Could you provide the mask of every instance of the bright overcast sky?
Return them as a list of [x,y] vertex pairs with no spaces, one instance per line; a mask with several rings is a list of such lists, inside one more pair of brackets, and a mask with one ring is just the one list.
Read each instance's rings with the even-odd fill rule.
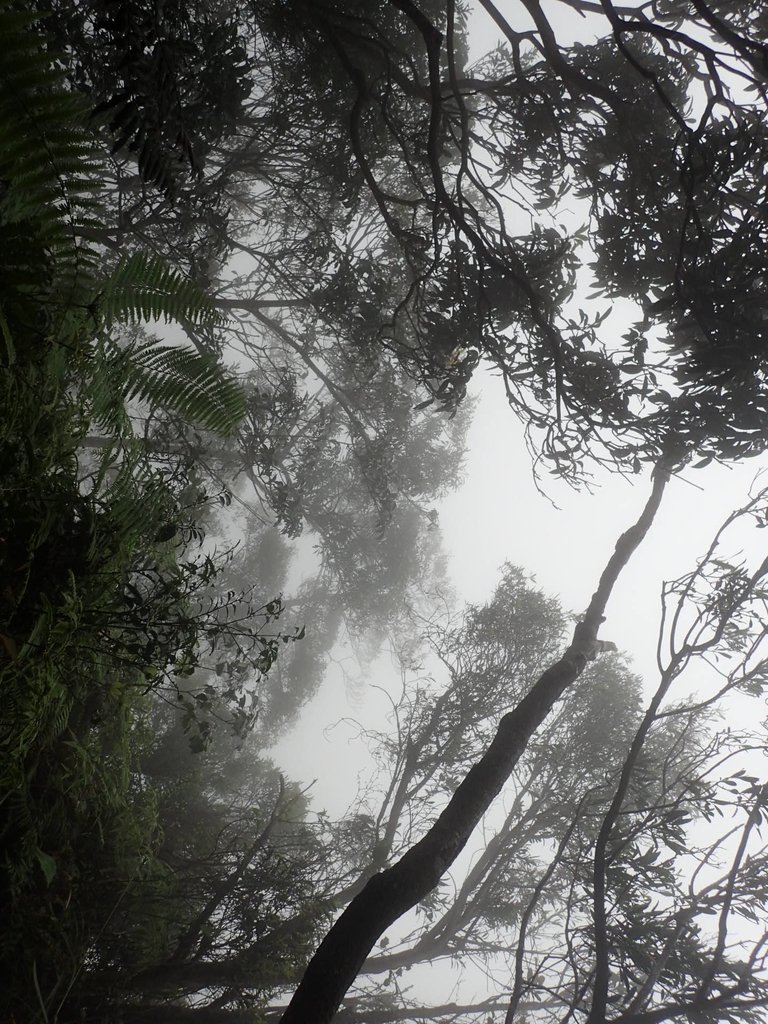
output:
[[[473,389],[478,398],[471,428],[465,485],[440,505],[440,520],[452,578],[460,603],[489,600],[499,578],[499,567],[507,560],[527,570],[547,594],[559,597],[565,609],[579,613],[586,607],[619,535],[637,519],[650,491],[649,473],[627,479],[605,472],[595,478],[593,491],[574,490],[552,478],[545,481],[551,501],[536,489],[520,423],[507,406],[500,381],[484,373],[478,376]],[[620,578],[609,605],[601,638],[615,642],[630,658],[649,692],[657,686],[656,653],[662,583],[694,567],[721,522],[734,508],[744,503],[760,466],[756,459],[731,468],[713,465],[701,470],[687,470],[670,484],[652,530]],[[381,725],[387,706],[374,687],[397,685],[395,674],[387,678],[387,659],[379,659],[366,680],[369,685],[350,693],[340,672],[331,671],[297,727],[278,747],[278,757],[292,776],[308,782],[316,778],[315,806],[341,813],[355,791],[355,772],[365,764],[365,747],[355,742],[353,728],[333,724],[349,716]]]

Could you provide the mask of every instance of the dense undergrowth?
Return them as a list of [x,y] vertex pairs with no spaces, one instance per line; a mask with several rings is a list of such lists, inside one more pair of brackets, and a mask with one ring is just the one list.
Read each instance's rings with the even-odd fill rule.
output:
[[[4,708],[0,720],[0,904],[5,908],[0,933],[0,956],[7,969],[0,1020],[55,1020],[86,965],[95,940],[108,928],[129,889],[164,874],[154,855],[160,839],[155,795],[141,772],[142,757],[153,744],[143,722],[157,696],[180,706],[199,746],[204,746],[217,693],[210,686],[191,693],[183,684],[203,658],[225,641],[228,598],[212,597],[212,585],[223,561],[203,550],[199,520],[210,502],[189,464],[157,465],[133,431],[130,409],[138,403],[159,405],[221,434],[232,432],[242,412],[242,390],[210,356],[159,342],[141,330],[141,322],[178,319],[214,325],[217,317],[206,297],[159,260],[135,253],[105,272],[101,250],[88,240],[100,224],[100,153],[105,151],[80,102],[61,88],[55,66],[31,17],[0,4],[4,56],[0,82],[0,686]],[[237,648],[257,674],[270,666],[279,639],[260,630],[280,612],[273,601],[249,625],[249,646]],[[242,695],[231,693],[234,723],[245,729],[250,711]],[[87,436],[96,434],[99,444],[82,447]]]

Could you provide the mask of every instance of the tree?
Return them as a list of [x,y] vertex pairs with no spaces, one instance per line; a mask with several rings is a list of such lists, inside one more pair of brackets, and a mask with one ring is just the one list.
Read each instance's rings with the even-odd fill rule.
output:
[[[151,730],[159,734],[143,764],[143,774],[157,789],[164,839],[159,857],[174,874],[159,881],[163,892],[139,890],[121,904],[120,920],[134,918],[142,937],[149,922],[165,921],[173,933],[180,929],[185,941],[131,978],[123,963],[131,932],[114,922],[115,937],[101,944],[120,958],[107,975],[104,961],[91,985],[119,970],[122,996],[133,990],[142,1014],[183,992],[220,1009],[269,995],[281,980],[270,972],[269,936],[304,934],[308,926],[307,910],[296,906],[292,894],[299,882],[274,884],[273,904],[279,915],[278,924],[252,909],[264,899],[252,848],[253,838],[272,857],[290,855],[314,899],[315,917],[324,921],[332,909],[348,902],[367,880],[427,829],[432,814],[487,740],[499,707],[511,706],[561,644],[567,621],[557,604],[534,590],[521,571],[509,565],[489,605],[469,608],[451,628],[432,625],[429,640],[439,656],[436,680],[404,665],[404,691],[392,710],[393,731],[367,734],[381,769],[380,777],[361,787],[362,799],[337,823],[321,818],[312,826],[287,808],[271,810],[266,832],[261,818],[255,838],[237,822],[250,821],[249,795],[264,788],[264,771],[248,749],[234,757],[224,734],[217,734],[202,758],[190,765],[178,721]],[[489,839],[484,853],[452,895],[445,888],[431,896],[409,938],[367,959],[363,972],[374,989],[345,1004],[361,1013],[387,999],[386,976],[445,956],[482,958],[491,970],[526,905],[522,894],[534,890],[538,865],[536,849],[569,825],[589,794],[592,822],[606,791],[606,764],[618,761],[640,715],[637,683],[617,659],[604,658],[586,670],[583,691],[567,700],[538,742],[527,751],[516,772],[510,810],[500,827],[487,824]],[[610,744],[590,733],[590,721],[610,717],[615,722]],[[538,901],[551,908],[568,901],[559,878]],[[300,971],[301,963],[290,963],[281,956],[284,984]],[[195,929],[183,928],[190,902],[205,909],[191,912]],[[588,835],[590,825],[577,813],[578,826]],[[256,920],[264,934],[252,934]]]
[[[133,790],[137,738],[131,723],[147,692],[188,673],[204,648],[229,631],[222,620],[232,600],[199,600],[217,569],[217,559],[197,555],[195,517],[207,500],[199,492],[189,501],[189,475],[159,472],[128,439],[131,401],[160,405],[225,436],[235,429],[244,410],[242,389],[211,355],[137,336],[132,326],[152,320],[215,324],[217,315],[209,298],[177,271],[148,253],[134,253],[105,271],[89,231],[100,227],[100,159],[80,101],[62,88],[57,66],[35,31],[35,17],[2,2],[0,22],[6,55],[0,73],[0,237],[3,243],[0,258],[0,447],[4,484],[0,507],[0,674],[5,702],[0,734],[4,750],[0,826],[3,847],[2,898],[8,914],[3,933],[3,955],[18,966],[3,1003],[10,1014],[55,1015],[65,1002],[117,890],[130,885],[151,863],[155,828],[151,800],[140,785]],[[276,617],[276,606],[255,617],[247,635],[265,671],[277,639],[258,630]],[[95,421],[104,433],[98,459],[85,467],[78,459],[79,441]]]
[[[767,565],[729,564],[724,554],[734,544],[733,531],[763,524],[768,498],[763,491],[730,518],[695,571],[666,587],[661,683],[644,712],[637,683],[610,653],[601,652],[564,696],[519,757],[506,791],[507,813],[486,822],[484,850],[454,885],[425,894],[418,917],[405,934],[361,963],[362,988],[345,1002],[339,1020],[379,1022],[416,1018],[472,1020],[488,1012],[533,1013],[555,1021],[576,1013],[588,1015],[602,961],[607,967],[602,1020],[651,1021],[700,1010],[747,1020],[768,1000],[759,909],[768,899],[762,880],[767,853],[757,831],[764,815],[765,787],[748,771],[745,752],[767,749],[762,734],[722,729],[712,712],[735,693],[764,693],[766,627],[755,615],[765,602]],[[358,867],[349,861],[345,879],[313,884],[326,909],[358,899],[385,863],[405,864],[434,831],[428,824],[487,740],[496,715],[510,705],[512,720],[541,685],[533,681],[566,622],[557,605],[530,588],[520,571],[507,567],[495,598],[485,607],[468,608],[461,623],[429,633],[450,681],[442,692],[417,671],[393,707],[393,734],[370,735],[385,769],[378,798],[370,788],[332,845],[359,853]],[[395,1004],[382,980],[440,956],[480,958],[497,982],[499,995],[489,1001],[424,1005],[401,996]],[[237,1022],[236,1002],[261,984],[258,966],[245,947],[209,969],[167,964],[158,974],[176,986],[232,986],[229,994],[189,1019]],[[665,702],[684,671],[699,668],[694,690],[675,703]],[[129,1020],[157,1020],[146,992],[144,1000],[124,1010]],[[356,935],[343,952],[359,956]],[[701,677],[704,662],[717,669]]]
[[[757,1019],[768,998],[764,944],[758,909],[768,896],[758,883],[767,854],[757,831],[765,813],[766,788],[743,764],[744,750],[765,749],[765,737],[712,732],[702,715],[738,692],[762,694],[765,684],[765,624],[756,611],[763,607],[768,562],[729,562],[726,555],[734,528],[762,526],[767,494],[763,491],[728,519],[695,571],[665,587],[660,683],[630,740],[617,743],[625,751],[620,771],[603,776],[610,793],[596,803],[589,788],[556,829],[555,849],[515,927],[517,936],[507,1018],[512,1021],[523,1000],[555,1021],[583,1013],[589,1020],[656,1021],[694,1013],[725,1013],[737,1019]],[[462,848],[470,832],[530,746],[534,729],[569,691],[577,703],[582,693],[574,684],[588,660],[584,645],[596,640],[585,631],[600,610],[620,567],[646,530],[663,486],[657,477],[654,494],[637,525],[622,537],[564,657],[549,666],[501,723],[481,758],[470,768],[432,826],[409,846],[394,864],[371,877],[324,938],[282,1019],[329,1020],[378,937],[407,909],[426,899]],[[674,704],[667,701],[673,684],[700,661],[712,667],[707,682]],[[565,909],[536,934],[528,931],[544,893],[557,902],[556,880],[563,884]],[[525,809],[518,806],[508,834],[519,837],[526,829]],[[723,826],[708,828],[722,815]]]
[[[402,375],[382,369],[362,396],[357,394],[343,405],[313,390],[295,370],[281,365],[271,392],[266,380],[247,386],[247,416],[236,437],[223,443],[208,432],[186,425],[180,417],[156,414],[144,424],[145,440],[137,442],[157,466],[194,466],[204,488],[225,490],[232,495],[232,511],[240,517],[248,536],[236,557],[240,582],[245,590],[250,580],[259,578],[264,551],[283,547],[289,562],[298,548],[287,547],[279,535],[309,534],[316,550],[316,567],[295,593],[284,592],[282,607],[293,626],[310,625],[305,643],[287,652],[272,680],[274,700],[265,705],[263,724],[277,725],[288,720],[319,686],[329,652],[342,636],[352,637],[361,660],[373,658],[387,636],[397,633],[402,643],[415,634],[414,614],[427,611],[447,588],[437,518],[432,502],[459,481],[467,417],[444,422],[414,408],[413,389]],[[276,594],[285,590],[286,573],[276,580]],[[88,445],[102,446],[102,438],[90,437]],[[249,568],[249,549],[256,560]]]
[[[286,680],[288,692],[307,700],[318,683],[329,650],[344,631],[355,638],[361,651],[373,652],[385,633],[408,631],[409,608],[424,601],[427,579],[440,580],[441,568],[434,502],[460,479],[466,416],[442,422],[421,407],[423,396],[396,361],[375,350],[376,312],[369,301],[366,315],[341,316],[343,286],[350,283],[340,268],[347,262],[360,263],[353,238],[332,216],[339,208],[338,197],[327,189],[311,201],[305,175],[297,182],[292,172],[251,165],[246,151],[231,183],[237,206],[226,227],[206,233],[203,249],[250,256],[253,264],[225,286],[200,252],[192,257],[198,273],[218,287],[217,306],[231,318],[227,340],[193,324],[185,327],[200,351],[235,349],[246,362],[247,413],[234,439],[224,444],[165,409],[154,410],[143,425],[145,450],[158,462],[194,460],[216,486],[229,489],[251,522],[269,521],[292,538],[306,529],[317,543],[320,566],[314,584],[290,602],[298,624],[307,620],[301,605],[317,616],[313,639],[317,657],[310,659],[310,644],[291,653],[297,663],[312,662],[297,680]],[[162,238],[147,237],[159,252],[189,263],[189,245],[179,254],[161,214]],[[402,291],[391,274],[387,304],[394,307]],[[251,238],[253,218],[270,219],[256,242]],[[139,222],[130,227],[133,239],[145,237]],[[247,195],[241,179],[256,176]],[[333,266],[321,267],[326,254],[333,254]],[[86,439],[95,448],[102,443],[98,436]],[[288,658],[281,668],[284,678],[290,674]],[[317,295],[306,293],[314,277]],[[238,205],[246,205],[247,217],[238,214]]]
[[[128,430],[131,445],[141,447],[154,467],[183,471],[191,461],[216,490],[227,489],[251,520],[268,519],[292,537],[309,528],[321,548],[317,579],[292,606],[298,626],[306,620],[301,603],[318,616],[311,644],[291,653],[281,668],[286,698],[276,720],[286,720],[317,686],[329,651],[344,628],[371,652],[388,629],[407,630],[407,607],[422,600],[415,582],[441,573],[432,502],[459,479],[463,447],[462,421],[443,425],[416,407],[420,398],[396,364],[383,360],[379,369],[355,351],[365,331],[348,329],[340,351],[337,328],[318,302],[300,318],[269,308],[306,279],[306,257],[312,258],[321,288],[323,251],[338,250],[341,259],[352,243],[324,215],[339,208],[338,196],[326,185],[309,189],[309,169],[295,160],[299,122],[307,145],[328,152],[321,111],[297,121],[290,133],[280,128],[288,108],[287,84],[296,66],[270,68],[263,29],[254,27],[254,8],[233,10],[204,5],[192,12],[176,5],[157,11],[139,3],[116,11],[108,4],[88,9],[62,2],[44,11],[45,24],[65,51],[62,59],[69,82],[105,113],[114,137],[102,223],[88,225],[89,237],[104,246],[107,264],[121,257],[134,264],[139,243],[185,269],[199,284],[220,286],[217,269],[233,249],[253,248],[252,225],[256,207],[280,226],[280,233],[265,229],[258,246],[267,252],[252,272],[218,297],[219,308],[234,316],[250,315],[243,330],[236,322],[228,338],[241,346],[246,360],[248,414],[226,444],[190,421],[186,410],[161,402]],[[211,325],[181,318],[204,366],[220,358],[228,346]],[[261,302],[242,292],[259,273],[267,290],[280,281],[282,297]],[[109,451],[112,440],[97,433],[84,440],[93,451]],[[110,348],[97,379],[109,383],[116,352]],[[280,118],[264,110],[276,102],[272,78],[281,80]],[[135,348],[147,360],[155,349],[137,333]],[[109,412],[112,394],[100,395],[95,419]],[[307,668],[289,679],[291,660]],[[368,384],[365,402],[356,395],[363,380]],[[236,492],[247,479],[253,493]],[[167,365],[174,350],[161,348]],[[242,87],[247,76],[253,95]]]
[[[536,31],[518,32],[488,3],[510,47],[491,59],[487,77],[461,79],[456,63],[457,10],[452,4],[434,20],[414,3],[397,2],[356,21],[352,7],[317,5],[310,12],[300,9],[283,37],[334,75],[345,71],[352,94],[346,127],[357,163],[383,224],[412,268],[409,302],[399,311],[428,325],[437,267],[450,267],[469,297],[481,351],[503,370],[511,399],[533,427],[543,431],[544,450],[561,472],[575,474],[585,450],[632,469],[663,454],[671,465],[689,453],[726,457],[763,450],[762,427],[753,417],[762,400],[759,354],[746,370],[732,368],[749,350],[735,318],[724,315],[744,288],[732,286],[747,265],[749,281],[755,265],[741,260],[739,245],[753,230],[752,208],[763,203],[751,189],[746,151],[760,153],[764,126],[761,44],[751,39],[752,22],[731,25],[709,6],[694,5],[691,33],[680,29],[677,9],[635,14],[602,4],[613,39],[586,47],[562,48],[538,3],[525,3]],[[646,327],[630,332],[628,347],[611,352],[598,337],[602,315],[573,318],[565,305],[574,279],[573,246],[538,225],[516,238],[507,228],[502,188],[517,189],[524,209],[555,203],[551,153],[565,189],[572,181],[590,200],[594,235],[573,242],[594,247],[596,285],[613,296],[641,299],[648,314],[682,328],[692,317],[707,337],[693,360],[666,352]],[[325,982],[341,973],[342,949],[354,946],[361,963],[369,940],[402,897],[402,908],[439,878],[439,855],[408,899],[402,893],[419,872],[392,870],[370,880],[368,897],[347,910],[319,953]],[[576,664],[568,659],[542,678],[542,685],[575,677],[592,644],[607,591],[602,588],[575,637]],[[312,968],[286,1019],[317,1010]],[[395,171],[379,151],[374,125],[395,141]],[[733,76],[744,75],[759,97],[754,104],[733,93]],[[702,78],[708,100],[695,118],[685,107]],[[420,43],[415,59],[395,42],[403,28]],[[433,394],[451,403],[450,373]],[[405,858],[408,865],[432,847],[425,839]],[[445,136],[453,139],[454,164],[439,151]],[[514,345],[504,332],[511,321],[518,331]],[[601,140],[619,143],[619,154],[607,152]],[[345,938],[337,938],[358,912],[360,917]],[[640,256],[640,281],[633,273],[637,248]],[[594,4],[573,3],[574,10],[593,11]],[[417,137],[427,140],[426,152],[411,141]],[[423,359],[425,380],[435,371]],[[463,831],[450,838],[460,848]],[[503,288],[504,311],[495,297]],[[393,7],[403,15],[392,23]]]
[[[504,375],[510,401],[530,427],[532,439],[559,471],[576,477],[586,453],[628,468],[658,459],[672,433],[688,452],[727,458],[762,451],[761,328],[763,302],[759,209],[764,201],[757,172],[764,152],[759,2],[737,20],[707,4],[636,11],[575,1],[563,5],[594,19],[602,37],[588,46],[564,47],[538,1],[519,5],[534,29],[517,29],[490,1],[482,6],[497,25],[506,45],[467,69],[466,13],[460,5],[399,3],[259,4],[240,9],[219,43],[219,58],[236,77],[251,74],[254,94],[237,108],[237,140],[221,140],[221,173],[207,191],[241,208],[208,224],[199,259],[188,237],[181,248],[168,238],[170,210],[160,210],[147,238],[211,279],[207,264],[234,251],[253,257],[258,289],[244,305],[257,317],[271,307],[331,313],[337,331],[371,306],[377,311],[366,332],[380,350],[390,351],[440,405],[455,409],[478,362],[488,360]],[[637,323],[617,345],[612,321],[603,327],[605,308],[576,313],[571,298],[579,264],[590,260],[598,293],[640,303]],[[569,195],[589,205],[585,228],[566,231],[561,202]],[[142,78],[140,48],[128,48],[120,73]],[[203,9],[201,25],[182,25],[197,38],[221,12]],[[241,40],[253,38],[253,55],[243,63],[232,57]],[[284,112],[291,134],[275,129],[274,109]],[[141,238],[143,214],[138,211],[129,232]],[[515,208],[532,222],[530,230],[519,229]],[[147,112],[136,102],[133,114],[140,125]],[[737,90],[736,82],[748,83],[756,99]],[[167,29],[180,12],[166,12]],[[243,300],[221,296],[230,308]],[[363,302],[346,302],[353,289]],[[86,60],[76,45],[75,65]]]
[[[364,883],[419,841],[492,737],[498,715],[515,706],[544,667],[562,648],[568,621],[557,604],[534,590],[519,569],[507,565],[494,597],[486,606],[467,608],[460,623],[450,629],[434,626],[429,636],[442,667],[436,679],[404,671],[404,691],[391,710],[394,734],[369,734],[382,769],[381,802],[364,786],[360,810],[367,810],[372,826],[370,864],[345,899],[361,890]],[[505,931],[519,923],[525,901],[523,894],[534,888],[538,845],[559,836],[589,795],[593,817],[606,783],[606,765],[619,758],[639,716],[639,687],[618,658],[604,657],[586,668],[580,693],[568,694],[537,740],[530,743],[506,789],[507,811],[500,821],[486,822],[484,849],[461,879],[446,878],[419,906],[417,922],[397,946],[370,957],[363,964],[363,973],[380,975],[444,957],[480,959],[489,962],[510,943]],[[595,736],[594,721],[611,721],[613,730]]]
[[[758,247],[751,244],[764,200],[757,170],[765,134],[758,2],[739,21],[707,4],[634,10],[574,1],[564,5],[584,15],[603,15],[596,44],[564,47],[538,1],[521,3],[519,14],[535,26],[517,29],[493,3],[483,3],[506,44],[468,71],[465,67],[463,9],[452,3],[437,11],[409,2],[376,5],[356,20],[354,4],[297,7],[283,38],[329,75],[346,76],[347,112],[338,129],[346,134],[380,222],[410,269],[410,289],[398,314],[421,327],[417,350],[410,346],[406,358],[418,363],[440,401],[456,402],[479,353],[502,371],[509,395],[560,472],[575,473],[585,451],[625,466],[658,458],[672,430],[685,448],[729,458],[762,450],[760,426],[748,420],[760,403],[761,332],[742,311],[745,289],[762,310]],[[618,345],[600,328],[603,310],[577,315],[569,304],[579,260],[590,260],[597,289],[608,297],[640,300],[643,324]],[[454,320],[472,323],[473,348],[459,362],[447,360],[439,332],[430,332],[436,310],[436,289],[454,283],[445,300]],[[569,193],[588,202],[587,229],[567,234],[558,224],[558,202]],[[681,337],[690,328],[696,336],[694,360],[656,340]],[[514,207],[530,218],[533,228],[517,233]],[[739,81],[749,84],[754,100],[736,88]]]
[[430,830],[391,867],[373,876],[336,922],[317,950],[282,1020],[286,1022],[303,1019],[330,1020],[374,944],[389,925],[427,895],[462,850],[475,826],[512,772],[536,729],[565,691],[579,677],[594,652],[603,613],[618,573],[649,529],[668,478],[668,470],[660,469],[656,474],[652,494],[638,522],[622,536],[601,577],[600,583],[564,654],[542,673],[516,707],[501,718],[498,730],[480,760],[471,768]]
[[308,821],[306,796],[259,756],[252,741],[235,751],[231,735],[219,729],[201,754],[192,753],[177,713],[161,702],[150,709],[143,724],[148,739],[142,762],[142,786],[151,788],[157,801],[161,839],[152,871],[134,883],[115,907],[71,998],[71,1004],[103,1019],[132,1012],[130,996],[146,1009],[154,1002],[160,1008],[180,992],[215,991],[217,1005],[254,1005],[262,1002],[293,977],[327,915],[322,879],[335,871],[333,844],[324,836],[322,822]]

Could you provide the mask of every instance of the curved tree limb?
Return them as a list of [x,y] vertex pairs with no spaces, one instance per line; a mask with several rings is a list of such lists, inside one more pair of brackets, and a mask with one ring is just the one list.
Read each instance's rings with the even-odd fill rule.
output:
[[281,1019],[281,1024],[323,1024],[331,1020],[373,946],[386,929],[424,898],[433,888],[461,852],[474,829],[507,780],[534,733],[562,695],[580,675],[594,654],[598,632],[609,598],[620,573],[649,530],[659,506],[670,474],[667,467],[656,467],[651,495],[637,522],[622,535],[606,565],[586,613],[575,628],[572,642],[559,660],[545,670],[516,708],[502,717],[495,736],[482,758],[471,768],[430,830],[390,868],[373,876],[335,922],[311,960],[303,979]]

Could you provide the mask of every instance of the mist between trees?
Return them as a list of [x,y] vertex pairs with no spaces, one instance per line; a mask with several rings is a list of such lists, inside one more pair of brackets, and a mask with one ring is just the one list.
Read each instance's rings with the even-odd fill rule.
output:
[[[768,493],[758,487],[728,518],[696,565],[663,589],[657,678],[642,681],[600,630],[615,584],[651,529],[662,529],[667,481],[715,462],[762,461],[768,439],[767,3],[720,0],[575,0],[334,2],[0,3],[0,592],[1,774],[3,1023],[205,1024],[422,1021],[650,1024],[766,1021],[768,1001],[768,867],[764,721]],[[471,407],[466,391],[477,369],[492,369],[526,435],[534,475],[587,486],[597,470],[637,476],[637,509],[607,562],[584,585],[586,611],[575,616],[534,584],[535,566],[503,565],[491,600],[468,605],[450,586],[437,505],[463,482]],[[387,720],[364,730],[372,760],[348,813],[332,817],[267,756],[326,678],[327,665],[352,648],[350,684],[364,701],[371,667],[384,651],[398,668]],[[436,964],[450,964],[457,987],[422,980]],[[477,58],[479,32],[499,42]]]

